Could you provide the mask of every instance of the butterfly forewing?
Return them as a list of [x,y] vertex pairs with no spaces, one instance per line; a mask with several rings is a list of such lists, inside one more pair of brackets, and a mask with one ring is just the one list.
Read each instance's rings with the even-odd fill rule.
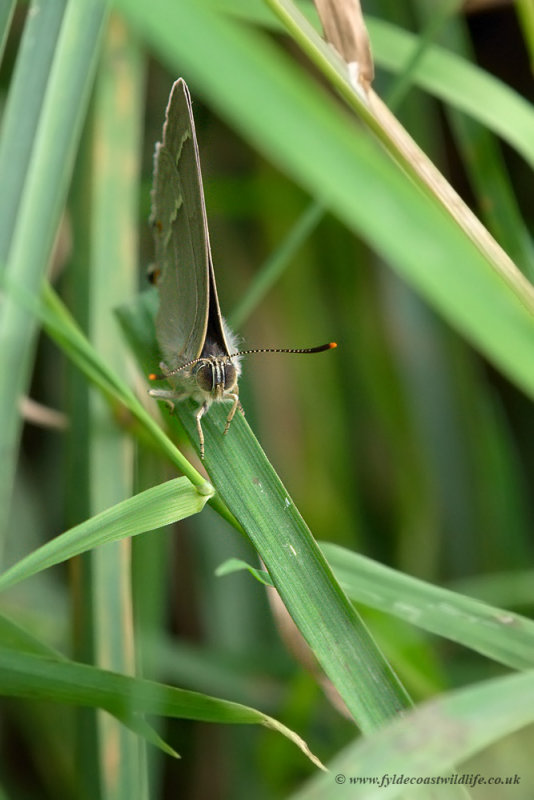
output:
[[179,79],[173,87],[166,112],[162,143],[158,145],[155,156],[154,186],[152,194],[152,221],[156,243],[156,266],[160,303],[156,324],[157,337],[167,366],[173,369],[200,356],[206,335],[210,292],[210,267],[209,240],[198,153],[189,92],[184,82]]

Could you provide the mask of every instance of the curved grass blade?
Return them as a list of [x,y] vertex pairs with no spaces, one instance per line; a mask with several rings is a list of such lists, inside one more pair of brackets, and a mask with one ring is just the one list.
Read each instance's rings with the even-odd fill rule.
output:
[[51,540],[12,566],[0,576],[0,591],[49,567],[63,562],[92,548],[161,527],[201,511],[211,496],[208,492],[201,493],[186,477],[174,479],[133,496],[100,513]]
[[514,669],[526,669],[534,667],[534,622],[525,617],[487,604],[472,598],[406,575],[332,543],[322,542],[321,547],[341,585],[352,600],[396,616],[416,626],[475,650]]
[[[292,800],[318,800],[332,795],[333,774],[345,776],[346,782],[336,780],[335,797],[344,800],[359,798],[367,800],[402,798],[412,789],[433,791],[432,798],[442,797],[446,789],[473,786],[473,778],[480,778],[480,785],[496,773],[494,762],[488,762],[487,775],[473,776],[452,773],[456,766],[500,739],[534,722],[534,672],[523,674],[503,677],[458,690],[423,705],[375,734],[348,747],[328,765],[330,773],[311,781],[300,791],[292,795]],[[509,773],[499,779],[509,777],[513,787],[515,770],[512,762],[508,761]],[[528,783],[532,776],[515,777],[515,783]],[[393,775],[406,777],[407,781],[392,782]],[[438,776],[446,779],[440,783]]]
[[0,647],[0,695],[34,699],[41,697],[61,703],[104,709],[120,719],[131,720],[134,715],[147,714],[225,724],[259,724],[283,735],[295,744],[317,767],[322,768],[321,762],[311,752],[302,738],[275,719],[249,707],[198,693],[184,690],[155,682],[122,675],[71,661],[55,661],[28,653],[19,653]]
[[[108,8],[106,0],[78,0],[67,4],[57,45],[55,49],[20,203],[6,270],[7,274],[35,297],[39,294],[63,208],[97,61],[101,37]],[[19,397],[25,393],[30,374],[37,329],[36,320],[7,292],[3,299],[0,321],[0,412],[3,422],[0,432],[0,446],[3,456],[0,462],[0,536],[3,537],[8,516],[21,428],[18,406]],[[9,199],[9,191],[3,191],[4,201]],[[24,119],[18,119],[19,126],[24,128]],[[74,52],[76,56],[75,67],[72,58]]]

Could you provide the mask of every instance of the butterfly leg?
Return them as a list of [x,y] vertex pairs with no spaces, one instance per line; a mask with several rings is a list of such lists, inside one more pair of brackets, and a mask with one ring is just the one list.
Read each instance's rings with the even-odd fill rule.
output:
[[233,400],[232,406],[228,415],[223,435],[227,435],[231,423],[238,407],[242,413],[243,411],[239,399],[237,392],[227,394],[226,397]]
[[176,392],[171,390],[167,390],[151,389],[148,393],[149,395],[158,399],[164,400],[168,405],[170,409],[171,415],[174,411],[175,405],[175,401],[181,399]]
[[198,410],[195,415],[197,429],[199,441],[200,455],[201,460],[204,460],[205,451],[204,442],[204,437],[201,423],[201,419],[207,411],[209,407],[209,403],[205,402]]
[[[164,400],[169,405],[171,415],[174,411],[175,401],[181,400],[184,395],[176,392],[176,390],[162,389],[152,389],[147,393],[153,397]],[[152,379],[162,379],[168,371],[167,365],[163,361],[158,364],[164,375],[159,376],[152,376]]]

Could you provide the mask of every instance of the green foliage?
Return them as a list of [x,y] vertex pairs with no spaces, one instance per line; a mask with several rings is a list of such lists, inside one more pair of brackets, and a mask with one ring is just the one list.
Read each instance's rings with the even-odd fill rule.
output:
[[[529,798],[533,775],[529,756],[534,719],[531,596],[527,589],[532,556],[531,501],[534,304],[530,190],[534,148],[534,108],[522,95],[522,46],[534,50],[529,3],[518,3],[518,28],[503,26],[492,16],[465,18],[447,1],[435,16],[422,4],[364,3],[377,73],[371,96],[356,90],[340,57],[323,40],[310,2],[243,0],[51,0],[2,9],[0,39],[3,44],[0,227],[0,533],[3,556],[0,590],[1,795],[19,798],[151,798],[207,794],[240,797],[412,797],[401,782],[382,788],[352,784],[354,776],[520,775],[521,786],[467,788],[472,798]],[[245,361],[240,391],[247,418],[237,415],[224,439],[225,408],[211,408],[205,419],[206,461],[199,464],[192,403],[179,403],[172,415],[148,401],[146,376],[159,362],[154,333],[155,294],[137,288],[153,255],[148,218],[152,154],[172,81],[182,75],[193,95],[220,303],[249,347],[308,347],[336,338],[338,350],[311,358],[260,354]],[[22,427],[19,397],[26,393],[64,413],[56,430]],[[484,46],[488,29],[501,38],[488,65]],[[467,797],[462,782],[440,790],[440,797]],[[514,11],[498,12],[509,25]]]

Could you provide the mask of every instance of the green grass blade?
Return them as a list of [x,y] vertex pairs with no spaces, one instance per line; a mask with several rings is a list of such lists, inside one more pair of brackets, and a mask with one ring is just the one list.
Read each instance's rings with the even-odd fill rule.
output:
[[[534,115],[531,104],[519,94],[494,76],[458,55],[440,46],[421,42],[421,37],[388,21],[365,14],[365,20],[371,41],[375,65],[391,72],[404,74],[408,68],[410,82],[482,124],[501,137],[522,155],[529,164],[534,164]],[[278,31],[286,29],[277,17],[270,17],[263,6],[259,8],[249,3],[237,3],[233,0],[210,0],[209,5],[216,11]],[[317,14],[311,3],[276,1],[276,5],[285,8],[289,17],[298,9],[298,14],[316,29],[320,29]],[[427,35],[433,36],[434,28],[433,24]],[[325,45],[320,48],[325,54],[329,48]],[[422,47],[425,56],[419,61]],[[449,6],[460,5],[453,0]],[[437,19],[435,24],[440,25],[442,20]],[[451,13],[442,8],[444,14]],[[490,102],[483,102],[486,97]],[[531,11],[529,17],[534,19]]]
[[3,614],[0,614],[0,640],[2,647],[17,651],[58,660],[65,659],[62,653],[39,639]]
[[[441,47],[431,46],[412,76],[413,83],[436,97],[471,116],[501,137],[520,153],[530,166],[534,166],[534,114],[531,104],[512,89],[483,70]],[[366,17],[377,65],[396,72],[402,69],[417,46],[417,37],[385,21]]]
[[[273,10],[284,22],[302,48],[330,80],[349,105],[364,122],[394,159],[406,172],[434,205],[444,208],[459,227],[475,245],[504,282],[510,284],[511,288],[520,296],[528,309],[533,309],[534,293],[531,284],[527,282],[509,257],[489,234],[467,205],[445,179],[432,162],[418,146],[372,89],[366,94],[361,90],[356,90],[352,84],[347,66],[332,48],[326,44],[290,0],[267,0]],[[534,129],[534,112],[527,118]]]
[[[67,664],[68,660],[63,654],[46,644],[32,635],[8,618],[0,614],[0,647],[15,653],[24,653],[47,659],[62,662]],[[177,753],[159,737],[152,727],[141,717],[124,714],[116,714],[117,718],[126,726],[171,756],[176,757]]]
[[454,591],[467,594],[488,603],[511,608],[516,607],[529,607],[532,602],[531,588],[534,581],[534,569],[516,569],[508,571],[479,575],[455,581],[453,585]]
[[[495,237],[531,281],[534,274],[534,244],[520,212],[506,164],[499,145],[490,128],[480,124],[473,117],[481,103],[474,104],[474,98],[470,114],[459,111],[451,102],[445,106],[445,112],[449,120],[467,174],[478,201],[479,213]],[[475,61],[466,22],[458,16],[450,20],[441,37],[442,44],[470,64]],[[422,7],[418,13],[425,20],[433,20],[433,9]],[[450,75],[452,92],[457,87],[463,92],[463,85],[455,83],[455,75]]]
[[92,517],[88,520],[51,540],[12,566],[0,576],[0,591],[44,569],[63,562],[92,548],[161,527],[201,511],[210,497],[209,493],[200,493],[186,477],[174,479],[133,496]]
[[531,68],[534,63],[534,6],[531,0],[517,0],[516,7],[516,12],[523,31],[524,41],[529,53],[530,58]]
[[[225,504],[237,519],[266,565],[275,586],[294,620],[312,648],[321,665],[340,693],[360,726],[365,730],[374,728],[409,703],[407,696],[374,643],[366,628],[339,587],[305,523],[266,457],[242,415],[236,414],[227,437],[222,435],[227,409],[215,403],[203,420],[206,447],[205,466],[212,481]],[[127,330],[132,319],[128,337],[142,362],[153,349],[153,342],[135,341],[135,320],[146,315],[142,305],[147,295],[141,297],[138,311],[132,308],[121,313],[122,324]],[[192,402],[176,403],[175,413],[197,449],[198,445]]]
[[[2,212],[0,216],[0,272],[4,269],[16,223],[17,215],[27,173],[43,101],[67,0],[53,0],[42,6],[34,1],[30,4],[15,67],[3,113],[0,140],[0,173],[5,186],[10,189],[1,196]],[[8,11],[8,3],[2,3],[2,12]]]
[[[42,107],[7,265],[7,274],[31,294],[35,295],[39,292],[62,212],[97,60],[100,39],[108,5],[102,0],[76,0],[67,6],[52,64]],[[3,454],[0,464],[0,536],[3,536],[9,510],[21,425],[18,407],[19,398],[26,390],[31,368],[32,354],[37,330],[36,321],[10,294],[5,294],[0,322],[0,412],[3,422],[0,434],[0,448]],[[18,123],[23,129],[25,120],[23,116]]]
[[461,6],[461,0],[441,0],[437,7],[433,9],[434,13],[428,17],[427,23],[417,38],[417,45],[413,48],[408,60],[399,72],[399,76],[387,96],[387,105],[393,110],[398,108],[402,100],[414,82],[414,75],[419,64],[435,38],[439,36],[442,30]]
[[[426,704],[393,723],[383,730],[348,747],[328,765],[330,772],[326,775],[311,781],[301,790],[292,795],[292,800],[319,800],[333,795],[332,787],[335,775],[345,776],[346,781],[336,780],[335,797],[344,800],[359,798],[367,800],[403,798],[411,787],[424,792],[423,777],[450,776],[451,784],[459,788],[473,786],[460,774],[452,774],[460,763],[502,738],[534,722],[534,673],[529,672],[480,683],[476,686],[458,690]],[[488,777],[514,778],[514,767],[510,766],[508,773],[503,775],[502,767],[496,769],[494,763],[488,760],[485,775],[480,775],[482,785]],[[409,781],[379,785],[383,776],[404,775]],[[426,789],[434,792],[431,797],[441,797],[449,786],[445,785],[436,786],[428,782]],[[519,784],[529,780],[530,776],[519,776]],[[371,779],[359,783],[359,776]],[[503,798],[508,787],[501,786]],[[509,796],[514,797],[512,788]]]
[[[137,280],[137,196],[139,189],[140,157],[144,94],[144,57],[141,49],[131,37],[123,20],[112,17],[105,36],[95,86],[91,125],[93,151],[90,214],[86,222],[91,232],[88,336],[98,352],[105,353],[110,369],[125,382],[129,377],[127,352],[113,313],[113,307],[135,292]],[[89,643],[95,647],[92,659],[97,666],[125,674],[135,674],[137,668],[135,651],[134,616],[131,580],[131,540],[108,541],[85,555],[90,577],[80,587],[84,605],[93,609],[92,628]],[[134,443],[128,431],[117,424],[104,397],[92,392],[89,398],[88,450],[91,512],[97,513],[131,496],[134,480]],[[105,795],[113,794],[115,800],[149,800],[146,785],[146,751],[126,729],[99,714],[97,721],[99,734],[100,766]],[[120,754],[111,770],[107,762],[107,753],[115,748]],[[83,624],[76,633],[79,641],[85,632]],[[82,777],[84,784],[90,777],[90,772]]]
[[0,63],[2,60],[12,17],[15,7],[15,0],[5,0],[5,1],[0,8]]
[[292,742],[318,767],[323,766],[299,736],[276,720],[254,709],[239,704],[149,681],[133,678],[70,661],[59,662],[26,653],[18,653],[0,646],[0,695],[35,699],[42,696],[57,702],[104,709],[119,717],[126,715],[126,719],[134,714],[150,714],[215,723],[234,724],[259,724],[283,735]]
[[341,585],[351,600],[391,614],[421,628],[471,648],[514,669],[527,669],[534,667],[534,622],[517,614],[491,606],[477,600],[406,575],[334,544],[323,542],[321,548]]
[[273,254],[263,265],[257,273],[252,284],[248,289],[238,306],[234,309],[228,321],[233,328],[239,329],[286,269],[291,259],[311,234],[325,213],[325,209],[322,203],[313,201],[302,214]]

